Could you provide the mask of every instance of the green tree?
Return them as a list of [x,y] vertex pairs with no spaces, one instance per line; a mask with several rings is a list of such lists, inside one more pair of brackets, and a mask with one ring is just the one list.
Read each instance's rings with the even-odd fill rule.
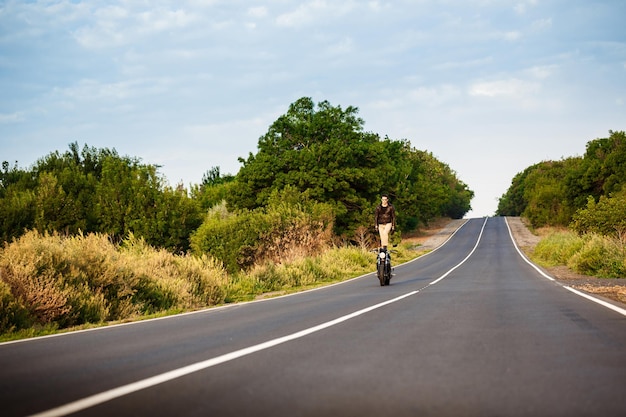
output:
[[189,249],[189,235],[201,224],[202,218],[198,204],[194,199],[190,198],[182,187],[170,188],[159,175],[157,166],[144,164],[138,158],[120,157],[115,150],[90,148],[86,145],[81,151],[77,143],[72,143],[65,153],[54,152],[38,160],[29,172],[17,169],[17,164],[12,169],[6,161],[0,173],[0,213],[2,217],[2,240],[8,241],[33,228],[43,232],[57,231],[70,234],[97,232],[107,233],[119,241],[131,232],[143,238],[150,244],[181,252]]
[[586,207],[579,209],[573,216],[571,228],[580,234],[589,233],[597,233],[607,236],[611,236],[626,240],[626,191],[610,197],[601,196],[597,204],[593,196],[589,196]]
[[441,163],[429,154],[411,149],[408,142],[391,140],[363,130],[364,121],[357,116],[358,108],[350,106],[344,109],[324,101],[316,106],[311,99],[305,97],[291,104],[286,114],[279,117],[259,140],[257,153],[239,161],[243,163],[231,192],[227,198],[229,205],[236,208],[256,209],[272,203],[270,197],[273,191],[292,186],[313,200],[330,204],[336,213],[335,232],[340,235],[351,235],[358,226],[373,224],[373,213],[381,193],[389,193],[398,209],[399,224],[403,227],[413,227],[436,216],[449,215],[460,217],[467,212],[473,194],[446,165]]
[[[531,166],[514,177],[511,185],[499,202],[497,215],[522,215],[528,218],[533,226],[554,225],[567,226],[571,222],[575,211],[586,208],[585,216],[591,215],[590,204],[589,196],[596,203],[603,197],[607,198],[625,191],[626,175],[626,134],[622,131],[616,132],[610,131],[610,137],[588,141],[584,157],[572,157],[557,161],[545,161]],[[583,222],[582,217],[579,216],[579,222]]]
[[506,193],[501,196],[496,214],[500,216],[519,216],[523,213],[529,203],[525,197],[526,179],[530,174],[539,168],[540,164],[536,164],[527,168],[523,171],[515,175]]
[[11,167],[7,161],[3,161],[0,173],[0,238],[2,242],[8,242],[13,238],[21,235],[24,231],[33,227],[35,219],[35,196],[32,190],[36,187],[36,181],[30,172],[18,168],[17,163]]
[[587,143],[585,154],[577,168],[567,180],[568,198],[571,206],[582,209],[587,203],[588,196],[592,196],[597,202],[601,196],[607,196],[622,191],[626,182],[626,134],[622,131],[609,131],[609,138],[597,138]]
[[316,107],[310,98],[302,98],[290,105],[286,114],[278,118],[270,127],[267,133],[259,139],[258,153],[240,161],[243,165],[237,176],[236,186],[227,200],[234,207],[252,209],[267,205],[272,192],[290,185],[307,194],[313,200],[330,203],[337,214],[336,231],[341,235],[356,221],[362,221],[364,210],[371,207],[370,202],[383,187],[386,168],[391,166],[390,154],[377,135],[363,132],[363,120],[357,117],[358,108],[352,107],[343,110],[340,106],[334,107],[324,100]]
[[213,167],[204,174],[201,184],[191,186],[191,198],[199,204],[200,209],[204,211],[208,210],[212,207],[217,205],[226,200],[235,186],[235,176],[231,175],[221,175],[219,167]]

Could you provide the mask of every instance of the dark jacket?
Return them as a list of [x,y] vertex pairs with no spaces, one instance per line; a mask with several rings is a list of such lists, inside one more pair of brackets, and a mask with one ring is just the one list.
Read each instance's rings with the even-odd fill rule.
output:
[[383,224],[392,223],[392,228],[396,228],[395,227],[396,220],[395,209],[392,204],[388,204],[388,207],[383,207],[381,203],[376,209],[375,216],[375,222],[376,226]]

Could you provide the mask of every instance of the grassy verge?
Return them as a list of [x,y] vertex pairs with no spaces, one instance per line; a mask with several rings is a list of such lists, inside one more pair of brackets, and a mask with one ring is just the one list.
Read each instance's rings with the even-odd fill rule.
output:
[[[0,250],[0,341],[20,339],[156,317],[236,302],[300,291],[352,278],[374,270],[375,254],[356,247],[331,248],[316,256],[296,258],[283,263],[267,262],[253,267],[246,273],[229,275],[219,262],[207,257],[179,256],[147,246],[143,240],[130,237],[120,245],[113,245],[105,235],[72,236],[46,235],[31,232]],[[414,243],[399,244],[394,255],[394,264],[405,262],[420,255]]]
[[559,230],[547,234],[536,246],[532,255],[532,260],[543,266],[549,266],[565,265],[574,271],[581,274],[603,278],[626,278],[626,245],[618,239],[591,233],[583,235],[579,235],[574,232],[566,230]]

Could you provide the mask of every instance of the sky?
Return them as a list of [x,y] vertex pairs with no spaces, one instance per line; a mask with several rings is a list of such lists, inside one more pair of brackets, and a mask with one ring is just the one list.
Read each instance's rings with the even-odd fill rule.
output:
[[439,160],[447,164],[475,194],[468,217],[492,216],[515,175],[537,162],[584,155],[587,142],[626,129],[626,0],[399,0],[393,1],[257,0],[89,0],[0,0],[0,159],[25,169],[53,151],[66,152],[70,143],[117,150],[120,155],[140,158],[143,163],[160,165],[159,171],[172,186],[199,184],[207,171],[218,166],[222,174],[236,174],[242,165],[238,159],[256,153],[258,140],[289,105],[302,97],[344,108],[357,107],[366,131],[396,140],[408,140],[415,149],[431,152]]

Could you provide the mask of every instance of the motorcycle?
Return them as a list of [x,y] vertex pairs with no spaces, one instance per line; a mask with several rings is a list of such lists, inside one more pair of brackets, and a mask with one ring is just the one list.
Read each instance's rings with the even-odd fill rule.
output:
[[378,250],[374,250],[374,252],[377,252],[377,262],[376,266],[377,270],[377,275],[381,286],[389,285],[392,276],[391,255],[391,251],[384,248],[379,248]]

